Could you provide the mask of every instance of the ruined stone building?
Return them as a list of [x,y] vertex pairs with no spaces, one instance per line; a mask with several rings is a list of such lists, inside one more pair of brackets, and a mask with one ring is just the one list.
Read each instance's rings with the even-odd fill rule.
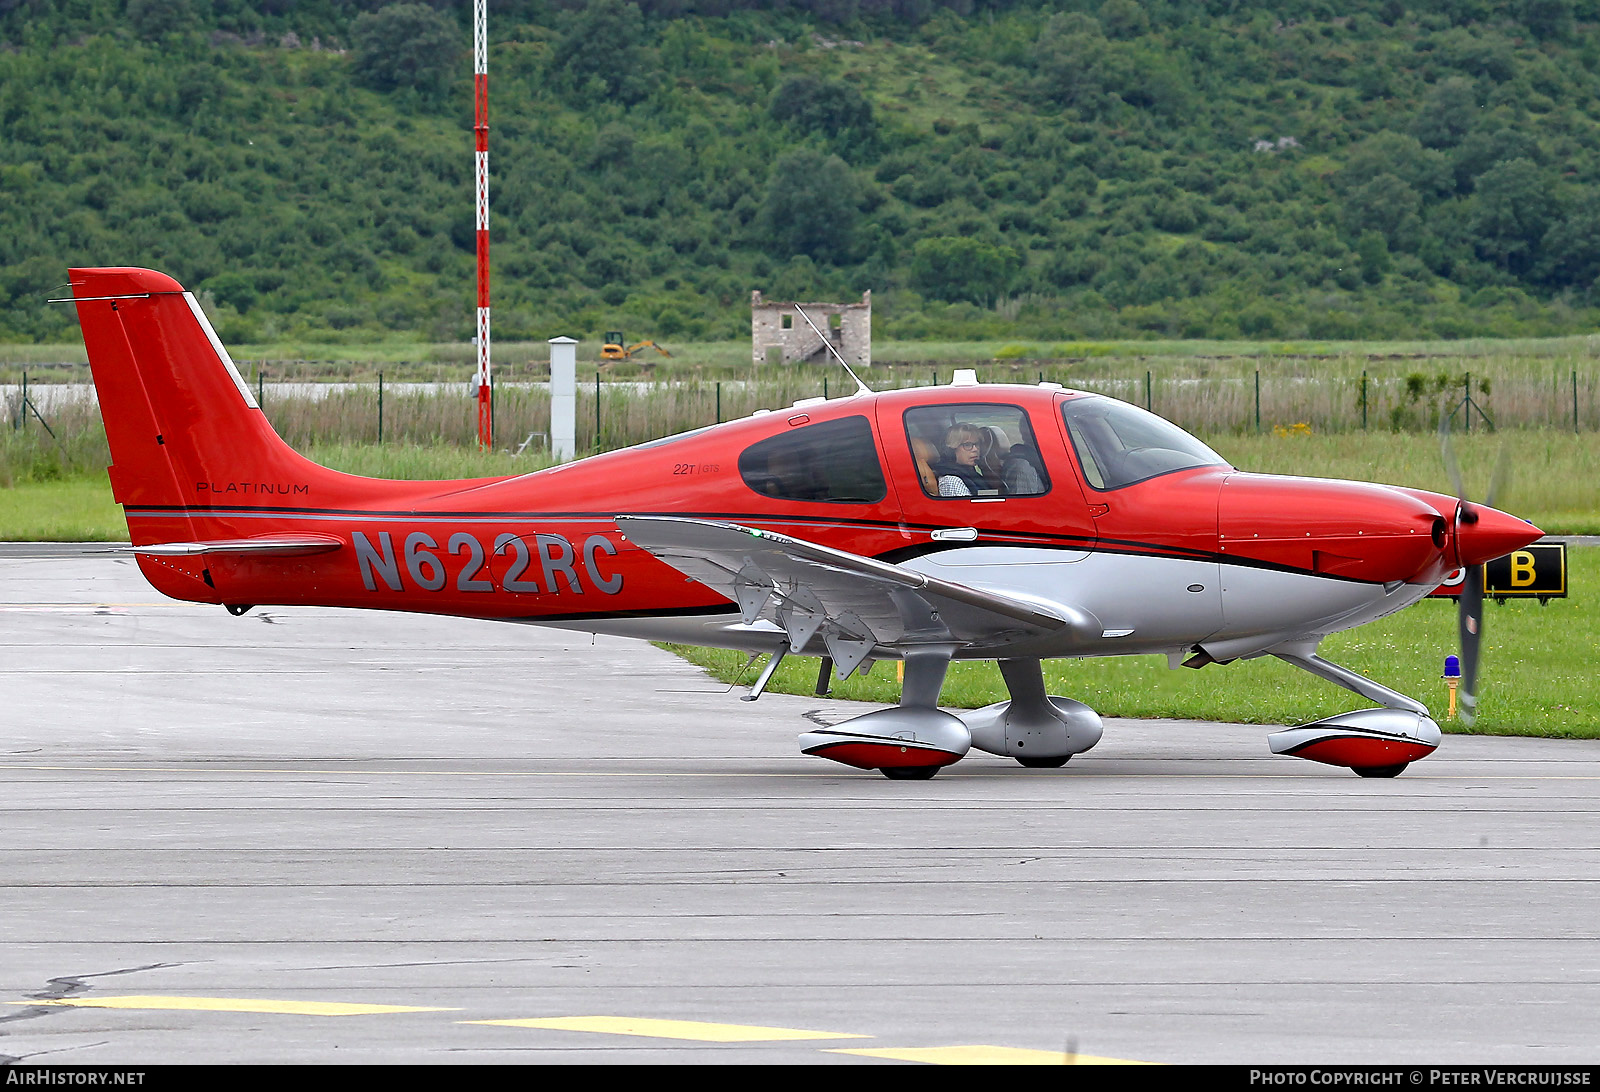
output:
[[871,365],[871,292],[864,292],[860,303],[769,302],[764,300],[761,291],[752,291],[752,359],[755,364],[808,362],[821,357],[832,359],[822,339],[795,309],[800,308],[824,332],[836,351],[854,368]]

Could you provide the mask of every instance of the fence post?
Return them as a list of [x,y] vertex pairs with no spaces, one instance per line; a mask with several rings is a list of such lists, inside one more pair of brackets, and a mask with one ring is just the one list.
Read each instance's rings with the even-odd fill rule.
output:
[[1465,372],[1464,377],[1464,397],[1463,406],[1465,422],[1465,432],[1470,433],[1471,429],[1471,414],[1472,408],[1471,393],[1470,372]]
[[600,389],[601,377],[598,369],[595,374],[595,437],[594,450],[597,452],[601,450],[601,418]]
[[823,397],[826,401],[828,397],[828,380],[826,375],[823,376]]
[[1147,370],[1147,381],[1146,385],[1147,403],[1146,410],[1153,413],[1152,371]]
[[1254,403],[1255,429],[1258,434],[1261,430],[1261,397],[1260,372],[1258,367],[1255,371],[1254,386],[1255,384]]
[[1575,369],[1572,372],[1572,408],[1573,429],[1575,436],[1579,431],[1578,400],[1577,379],[1577,373]]
[[259,407],[264,407],[264,387],[263,383],[265,373],[264,369],[260,369],[257,374],[258,394],[257,402]]
[[1368,427],[1368,373],[1364,369],[1361,384],[1361,394],[1362,428],[1364,432]]
[[384,421],[384,393],[383,374],[380,370],[377,377],[378,411],[377,441],[380,445],[383,441]]
[[715,385],[716,389],[716,423],[722,423],[722,385],[719,380]]
[[[25,424],[28,404],[27,375],[25,369],[22,373],[21,392],[21,397],[15,422],[14,429],[20,430]],[[1576,407],[1576,381],[1574,380],[1574,406]],[[1576,423],[1576,408],[1574,408],[1574,420]]]

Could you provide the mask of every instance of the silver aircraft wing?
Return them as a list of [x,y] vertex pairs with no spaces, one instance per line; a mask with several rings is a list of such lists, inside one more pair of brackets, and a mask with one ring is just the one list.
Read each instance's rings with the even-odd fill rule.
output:
[[736,603],[747,626],[765,617],[786,631],[791,651],[800,653],[813,638],[820,638],[844,677],[879,646],[899,650],[930,646],[982,649],[1003,655],[1006,646],[1058,634],[1067,629],[1098,634],[1091,617],[1062,604],[1043,602],[943,580],[899,566],[772,532],[724,522],[677,517],[615,516],[616,524],[629,541]]

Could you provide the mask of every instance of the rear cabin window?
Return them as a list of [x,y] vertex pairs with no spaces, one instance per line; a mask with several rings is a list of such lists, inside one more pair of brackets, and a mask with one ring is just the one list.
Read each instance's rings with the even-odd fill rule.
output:
[[865,416],[855,416],[796,428],[754,444],[740,455],[738,465],[743,480],[753,491],[774,498],[803,501],[874,503],[886,498],[886,484],[871,427]]
[[1049,491],[1049,481],[1027,414],[1017,406],[980,403],[915,408],[906,412],[905,423],[914,462],[923,492],[932,497],[1036,497]]

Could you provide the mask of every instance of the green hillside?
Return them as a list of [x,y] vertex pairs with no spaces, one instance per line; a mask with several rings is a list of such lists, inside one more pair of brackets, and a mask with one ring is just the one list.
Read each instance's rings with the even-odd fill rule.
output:
[[[898,338],[1090,337],[1431,337],[1588,332],[1600,317],[1600,0],[1066,3],[881,0],[536,3],[490,0],[495,336],[517,340],[622,327],[632,337],[715,339],[745,336],[751,288],[779,298],[847,298],[872,289],[879,332]],[[382,6],[342,0],[0,0],[0,341],[71,340],[71,309],[44,304],[70,264],[143,264],[165,269],[202,293],[227,340],[469,338],[473,300],[470,59],[466,4]]]

